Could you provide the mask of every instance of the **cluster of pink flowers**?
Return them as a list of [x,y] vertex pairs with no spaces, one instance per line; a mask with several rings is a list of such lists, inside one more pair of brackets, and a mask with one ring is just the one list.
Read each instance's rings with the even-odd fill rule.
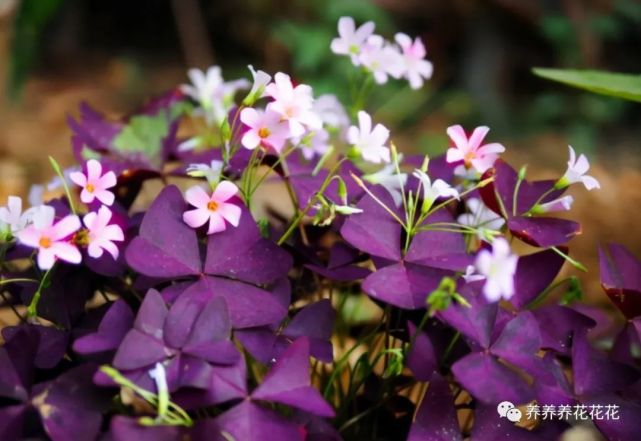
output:
[[382,36],[374,34],[375,26],[373,22],[367,22],[357,28],[352,17],[341,17],[338,23],[338,30],[339,36],[332,41],[331,50],[336,54],[349,56],[354,66],[361,66],[370,71],[379,85],[387,82],[389,77],[397,79],[405,78],[413,89],[418,89],[422,87],[425,81],[432,77],[433,70],[433,64],[426,59],[426,49],[420,37],[414,39],[403,33],[396,33],[393,43],[385,40]]
[[113,214],[109,207],[114,203],[114,194],[108,190],[116,185],[116,175],[111,171],[103,174],[101,162],[92,159],[86,162],[87,173],[75,172],[70,174],[71,180],[82,188],[80,195],[81,202],[92,205],[96,200],[102,203],[97,210],[87,213],[82,220],[75,214],[69,214],[57,219],[55,207],[48,205],[40,205],[29,209],[22,213],[22,200],[14,196],[10,197],[8,206],[0,208],[0,221],[10,226],[11,233],[23,245],[38,250],[37,261],[40,270],[50,270],[58,259],[75,264],[81,263],[82,257],[79,246],[86,247],[88,255],[93,258],[100,258],[106,250],[114,259],[118,259],[119,250],[115,242],[124,242],[124,233],[119,225],[112,223]]

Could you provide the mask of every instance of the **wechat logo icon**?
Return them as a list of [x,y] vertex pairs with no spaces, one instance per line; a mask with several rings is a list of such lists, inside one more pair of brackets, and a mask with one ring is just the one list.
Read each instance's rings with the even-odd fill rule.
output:
[[507,418],[511,422],[516,423],[521,421],[522,415],[521,411],[514,406],[514,404],[508,401],[502,401],[497,407],[497,412],[501,418]]

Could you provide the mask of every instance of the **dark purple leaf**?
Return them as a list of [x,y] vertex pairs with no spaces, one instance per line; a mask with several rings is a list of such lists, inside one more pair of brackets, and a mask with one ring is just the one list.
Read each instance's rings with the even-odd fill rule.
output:
[[628,319],[630,319],[641,315],[641,262],[632,255],[626,248],[621,245],[615,244],[609,244],[606,249],[600,248],[599,253],[601,280],[602,287],[611,300],[621,311]]
[[363,283],[362,287],[365,292],[372,297],[395,306],[406,309],[417,309],[426,307],[426,297],[437,288],[442,278],[450,274],[448,271],[407,263],[400,262],[380,269],[368,276]]
[[293,343],[281,356],[272,367],[261,383],[251,395],[255,399],[276,402],[294,407],[322,416],[333,417],[334,411],[315,388],[311,386],[309,370],[309,341],[305,338],[300,338]]
[[525,242],[534,246],[545,248],[562,245],[581,232],[581,228],[579,224],[573,221],[562,219],[543,217],[511,217],[507,223],[511,232]]
[[426,333],[421,332],[416,336],[416,327],[412,322],[408,322],[408,331],[410,339],[414,339],[414,344],[411,351],[407,354],[407,365],[416,379],[420,381],[430,381],[433,373],[437,372],[438,366],[434,349],[430,339]]
[[519,257],[516,274],[514,279],[515,287],[515,294],[510,300],[513,305],[519,309],[524,307],[534,300],[547,288],[548,288],[559,272],[565,261],[565,259],[553,250],[545,250],[543,251]]
[[412,425],[408,439],[408,441],[458,441],[463,439],[461,434],[453,399],[448,382],[435,372],[431,377],[428,389],[417,411],[414,423]]
[[[348,217],[341,229],[341,234],[346,241],[356,248],[372,255],[381,257],[396,261],[401,260],[401,225],[369,195],[364,195],[355,207],[363,210],[363,213],[352,215]],[[387,191],[380,186],[372,190],[373,194],[382,202],[389,207],[395,207],[393,200]]]
[[140,230],[140,234],[132,240],[126,251],[126,258],[128,263],[134,270],[151,277],[169,278],[200,274],[201,270],[201,262],[197,240],[196,231],[183,222],[182,215],[188,208],[178,188],[172,185],[165,187],[151,205],[144,218]]

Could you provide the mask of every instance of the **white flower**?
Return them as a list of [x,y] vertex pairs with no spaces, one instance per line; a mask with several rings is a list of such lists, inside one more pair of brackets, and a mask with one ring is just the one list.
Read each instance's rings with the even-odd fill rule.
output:
[[485,279],[485,275],[478,274],[476,273],[476,269],[474,265],[468,265],[466,268],[465,274],[462,275],[463,279],[468,283],[476,281]]
[[466,205],[470,213],[460,215],[457,220],[460,224],[479,229],[478,234],[479,239],[484,240],[488,236],[484,233],[487,231],[496,231],[501,229],[505,222],[505,220],[485,206],[481,200],[476,198],[471,198],[466,201]]
[[222,172],[223,166],[223,162],[218,160],[212,160],[210,165],[202,163],[194,164],[190,164],[186,170],[186,175],[193,177],[205,177],[211,186],[215,186],[219,182]]
[[225,82],[222,77],[221,68],[217,66],[211,66],[206,72],[196,69],[189,69],[188,75],[192,83],[191,85],[182,85],[181,90],[191,98],[197,101],[203,111],[208,123],[216,122],[217,124],[221,124],[227,116],[227,113],[232,104],[233,97],[237,90],[249,88],[250,84],[246,79]]
[[375,28],[374,23],[370,21],[363,24],[357,30],[353,18],[349,17],[340,17],[338,24],[338,29],[339,37],[332,40],[330,47],[335,54],[342,55],[350,55],[354,65],[359,65],[359,55],[365,42],[372,34]]
[[350,125],[350,121],[346,111],[336,96],[332,94],[325,94],[316,98],[313,104],[313,111],[316,113],[323,123],[330,127],[339,129],[346,128]]
[[567,170],[563,177],[557,182],[556,187],[559,188],[564,188],[574,183],[580,182],[583,183],[587,190],[598,189],[600,188],[600,183],[593,177],[586,174],[590,167],[587,157],[583,153],[576,159],[576,154],[572,146],[568,146],[570,156]]
[[571,195],[567,195],[549,202],[537,205],[531,209],[532,212],[537,214],[542,213],[546,213],[562,211],[568,211],[571,209],[574,199]]
[[334,207],[337,213],[344,215],[349,215],[362,213],[363,211],[364,210],[354,207],[352,207],[348,205],[335,205]]
[[154,369],[149,370],[149,375],[154,381],[156,385],[157,392],[158,398],[158,413],[159,417],[164,415],[167,411],[169,404],[169,390],[167,380],[167,376],[165,368],[162,363],[158,362],[154,365]]
[[518,256],[512,253],[508,242],[503,238],[496,238],[492,244],[492,251],[486,250],[481,250],[478,255],[476,261],[476,267],[479,273],[486,277],[486,282],[483,288],[483,293],[489,301],[497,301],[502,298],[508,300],[514,295],[515,288],[514,283],[514,276],[516,272],[518,260]]
[[425,60],[426,50],[424,45],[420,38],[416,38],[414,41],[407,35],[403,33],[397,33],[395,37],[396,42],[401,46],[404,64],[404,77],[407,78],[412,89],[418,89],[422,87],[425,79],[431,78],[433,71],[433,66],[431,62]]
[[[402,190],[406,184],[408,176],[406,173],[396,173],[396,168],[395,164],[387,164],[382,169],[375,173],[363,176],[362,178],[368,182],[383,186],[391,195],[396,206],[399,207],[402,202]],[[399,164],[402,160],[402,156],[399,154]]]
[[308,132],[304,136],[292,139],[291,141],[293,145],[297,145],[301,150],[301,152],[306,160],[310,160],[316,156],[316,155],[321,156],[326,153],[330,146],[330,134],[324,129],[319,129],[312,132]]
[[8,196],[7,207],[0,207],[0,221],[9,227],[13,235],[25,228],[30,221],[31,221],[35,211],[35,208],[28,209],[23,214],[22,209],[22,198],[15,196]]
[[247,96],[243,102],[246,106],[250,106],[257,100],[264,96],[266,86],[271,80],[271,76],[265,72],[261,70],[256,71],[251,64],[248,67],[252,74],[253,80],[252,88]]
[[435,200],[441,197],[447,197],[459,199],[459,194],[457,190],[441,179],[437,179],[432,183],[430,178],[424,171],[417,169],[413,172],[413,176],[420,180],[423,191],[423,212],[428,211]]
[[110,224],[113,214],[109,208],[103,205],[97,212],[90,212],[83,217],[83,222],[88,231],[87,235],[88,255],[93,258],[101,258],[105,250],[112,256],[114,260],[118,259],[119,253],[118,247],[114,242],[119,242],[124,241],[124,234],[122,228],[116,224]]
[[360,63],[366,68],[372,72],[375,80],[378,84],[383,84],[387,82],[389,75],[397,79],[402,77],[405,71],[405,66],[402,54],[401,54],[397,46],[388,44],[380,35],[371,35],[363,47],[360,57]]
[[390,149],[385,144],[389,137],[389,130],[381,124],[377,124],[372,131],[372,123],[371,116],[367,113],[363,111],[358,112],[359,127],[351,126],[348,131],[347,136],[348,141],[361,155],[364,160],[378,164],[382,162],[390,163]]

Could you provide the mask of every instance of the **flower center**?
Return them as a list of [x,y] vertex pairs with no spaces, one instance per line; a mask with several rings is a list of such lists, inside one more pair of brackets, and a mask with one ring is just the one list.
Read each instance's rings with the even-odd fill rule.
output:
[[258,136],[263,139],[269,137],[271,133],[269,129],[265,127],[263,127],[258,130]]
[[473,151],[471,151],[464,155],[464,163],[465,167],[469,169],[471,165],[471,161],[476,158],[476,153]]
[[88,192],[93,193],[95,190],[95,188],[93,184],[87,184],[86,187],[85,187]]
[[214,201],[210,201],[209,203],[208,201],[207,208],[208,210],[213,212],[217,210],[219,206],[219,204],[218,203]]
[[47,237],[41,237],[39,241],[39,245],[41,249],[42,248],[46,249],[50,247],[51,247],[52,243],[51,239]]
[[75,234],[73,238],[73,242],[78,245],[84,247],[88,246],[90,241],[90,234],[88,230],[86,229],[81,229]]

